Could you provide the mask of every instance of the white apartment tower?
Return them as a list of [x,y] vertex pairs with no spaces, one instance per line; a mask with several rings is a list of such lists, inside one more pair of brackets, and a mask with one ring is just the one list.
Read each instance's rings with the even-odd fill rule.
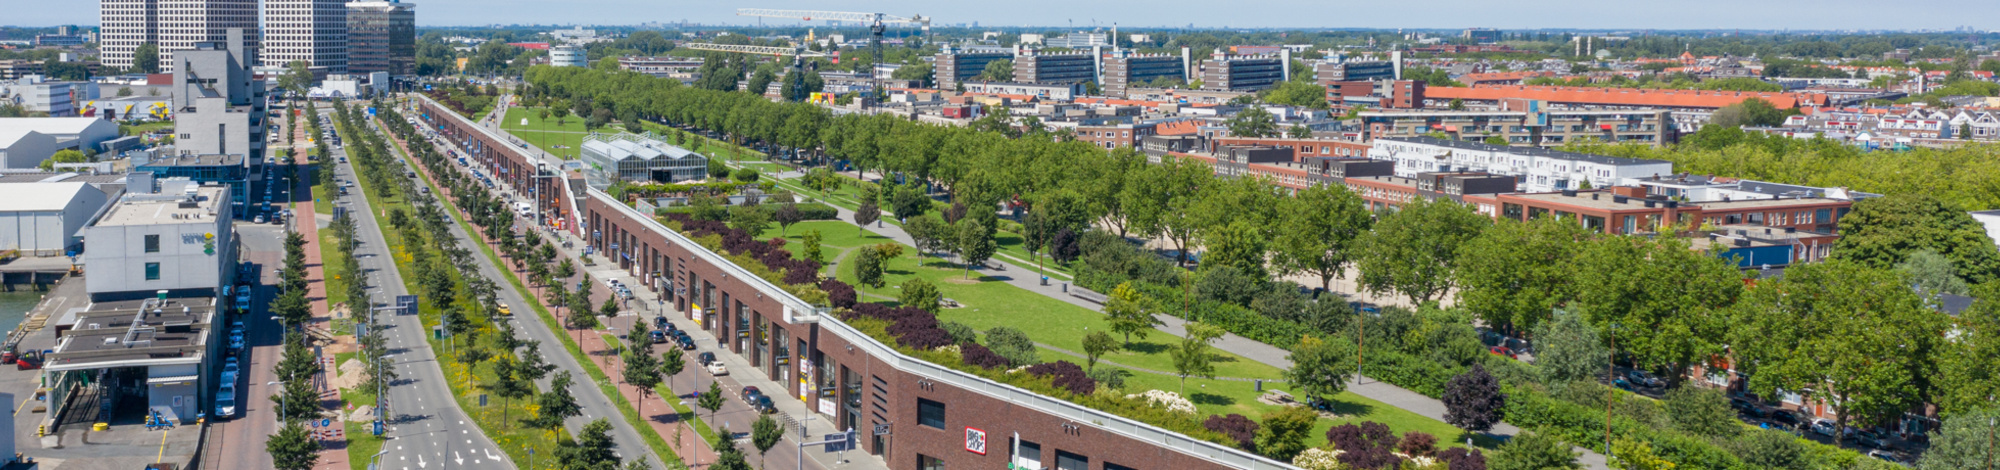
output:
[[268,67],[283,67],[295,61],[306,61],[318,75],[347,73],[347,61],[348,33],[346,0],[265,0],[264,14],[263,47],[261,53],[261,64]]
[[135,53],[140,45],[150,43],[158,45],[160,73],[170,72],[173,51],[193,49],[196,43],[226,41],[229,29],[246,30],[249,50],[254,51],[260,47],[258,0],[100,0],[101,58],[104,65],[125,68],[133,66]]

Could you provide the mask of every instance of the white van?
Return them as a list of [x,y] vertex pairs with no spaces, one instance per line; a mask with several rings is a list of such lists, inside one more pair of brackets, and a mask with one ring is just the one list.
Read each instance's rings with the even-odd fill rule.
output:
[[515,208],[518,214],[524,216],[530,216],[534,214],[534,208],[529,202],[515,202]]

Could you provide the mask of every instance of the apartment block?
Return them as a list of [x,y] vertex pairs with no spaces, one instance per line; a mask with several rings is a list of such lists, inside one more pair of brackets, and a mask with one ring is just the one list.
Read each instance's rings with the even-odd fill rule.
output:
[[345,0],[265,0],[264,19],[264,40],[259,65],[281,67],[296,61],[307,62],[318,76],[348,73],[348,26],[346,18],[347,10]]
[[1145,55],[1120,50],[1103,59],[1103,79],[1102,88],[1106,95],[1116,97],[1125,97],[1129,86],[1151,82],[1157,79],[1169,79],[1181,82],[1186,82],[1188,64],[1184,56],[1163,54]]
[[1016,56],[1014,66],[1014,81],[1022,83],[1043,84],[1066,84],[1098,81],[1097,56],[1091,53],[1077,53],[1043,54],[1030,52]]
[[1397,71],[1394,63],[1389,61],[1350,61],[1346,62],[1323,62],[1315,65],[1315,76],[1322,84],[1330,82],[1373,81],[1371,80],[1397,79]]
[[346,4],[348,72],[354,74],[385,72],[395,76],[415,75],[415,52],[416,44],[414,4],[394,1],[358,1]]
[[175,120],[175,155],[186,157],[211,156],[240,156],[240,160],[229,159],[243,165],[244,187],[232,192],[239,214],[248,214],[247,197],[261,189],[255,187],[263,178],[266,138],[266,94],[264,81],[254,79],[249,64],[252,54],[243,47],[242,30],[231,30],[231,41],[203,43],[176,56],[172,97]]
[[998,60],[1014,60],[1014,54],[1010,52],[990,52],[960,53],[954,49],[948,47],[935,57],[934,74],[938,87],[945,90],[955,90],[959,84],[982,73],[988,63]]
[[1232,91],[1256,91],[1274,87],[1279,83],[1289,78],[1289,54],[1285,53],[1275,56],[1231,56],[1217,50],[1210,60],[1204,61],[1201,73],[1202,89],[1207,90]]
[[260,47],[259,0],[99,0],[101,62],[108,66],[128,68],[133,65],[134,54],[141,44],[156,44],[159,50],[159,62],[163,72],[169,72],[174,54],[178,51],[192,49],[196,43],[224,41],[230,29],[240,29],[246,32],[245,40],[249,50],[255,51]]
[[1662,160],[1636,159],[1559,151],[1530,147],[1516,147],[1419,136],[1375,139],[1368,155],[1372,158],[1394,161],[1397,176],[1410,177],[1427,172],[1483,172],[1514,177],[1520,189],[1529,192],[1548,192],[1586,187],[1603,187],[1626,184],[1639,178],[1673,173],[1672,163]]
[[1462,139],[1482,139],[1489,136],[1501,137],[1512,145],[1529,146],[1557,146],[1584,138],[1605,142],[1631,142],[1661,145],[1676,142],[1679,136],[1672,112],[1657,109],[1617,110],[1555,110],[1538,101],[1510,101],[1508,105],[1496,110],[1372,110],[1359,113],[1363,133],[1376,138],[1407,138],[1440,132]]

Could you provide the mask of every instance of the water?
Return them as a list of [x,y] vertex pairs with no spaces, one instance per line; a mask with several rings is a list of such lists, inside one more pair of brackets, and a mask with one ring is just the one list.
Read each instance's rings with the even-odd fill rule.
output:
[[11,331],[24,321],[29,311],[41,300],[43,293],[26,290],[17,292],[0,292],[0,334]]

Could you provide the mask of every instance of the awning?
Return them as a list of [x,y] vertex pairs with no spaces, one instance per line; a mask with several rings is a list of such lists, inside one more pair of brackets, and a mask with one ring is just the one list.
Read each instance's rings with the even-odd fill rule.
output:
[[198,380],[199,375],[187,375],[185,376],[151,377],[147,380],[147,384],[166,384],[188,382],[194,382]]

